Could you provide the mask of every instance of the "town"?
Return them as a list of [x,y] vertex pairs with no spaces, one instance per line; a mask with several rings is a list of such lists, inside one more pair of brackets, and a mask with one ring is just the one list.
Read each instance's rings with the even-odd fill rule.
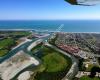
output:
[[25,31],[0,31],[0,80],[99,80],[100,76],[100,45],[99,47],[100,41],[99,43],[100,37],[100,33],[77,33],[57,32],[39,32],[27,30]]

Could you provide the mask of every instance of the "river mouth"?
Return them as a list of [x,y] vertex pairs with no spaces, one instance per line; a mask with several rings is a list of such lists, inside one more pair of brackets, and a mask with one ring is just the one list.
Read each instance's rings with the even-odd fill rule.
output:
[[17,74],[26,69],[29,67],[35,65],[33,66],[38,66],[39,64],[38,60],[33,57],[32,57],[28,54],[27,54],[23,51],[22,50],[20,51],[13,56],[9,58],[9,59],[4,62],[0,64],[0,70],[1,76],[3,80],[7,80],[8,79],[9,80],[16,76]]

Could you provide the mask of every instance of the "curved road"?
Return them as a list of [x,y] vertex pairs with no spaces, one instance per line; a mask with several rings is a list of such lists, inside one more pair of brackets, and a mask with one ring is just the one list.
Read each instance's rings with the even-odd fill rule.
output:
[[69,59],[70,57],[72,61],[72,65],[69,71],[66,75],[62,80],[71,80],[73,77],[74,79],[74,77],[78,72],[78,60],[73,56],[62,50],[52,45],[47,42],[45,42],[45,46],[46,45],[56,50],[69,57]]

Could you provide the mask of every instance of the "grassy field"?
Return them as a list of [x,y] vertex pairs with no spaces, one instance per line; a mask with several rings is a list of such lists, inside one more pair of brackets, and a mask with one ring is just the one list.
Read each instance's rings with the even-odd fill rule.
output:
[[29,31],[13,31],[15,32],[10,32],[9,35],[16,35],[14,36],[19,35],[26,36],[32,33],[28,32]]
[[0,41],[0,49],[4,49],[7,48],[7,49],[13,45],[15,41],[13,40],[15,39],[9,38],[5,39]]
[[14,38],[15,39],[20,39],[18,38],[29,36],[31,33],[27,31],[17,31],[9,33],[8,34],[9,36]]
[[10,49],[15,43],[14,39],[10,38],[6,38],[8,39],[1,40],[0,43],[0,56],[3,56],[7,54]]
[[39,44],[35,47],[32,49],[33,54],[34,53],[38,51],[41,47],[43,44],[44,43],[41,43]]
[[87,76],[84,76],[79,79],[81,80],[100,80],[100,79],[95,77],[96,78],[91,78]]
[[30,35],[31,33],[27,31],[10,31],[8,32],[0,32],[0,34],[4,34],[8,37],[7,38],[0,41],[0,57],[4,56],[5,55],[10,51],[12,47],[16,45],[16,40],[17,40],[22,37]]
[[0,50],[0,57],[6,55],[8,52],[8,50],[4,49],[5,50]]
[[43,53],[41,54],[43,54],[41,58],[39,59],[41,59],[43,63],[37,68],[36,75],[31,77],[30,80],[33,80],[33,78],[36,78],[34,80],[60,80],[65,76],[71,66],[71,62],[70,58],[67,57],[58,52],[53,49],[47,47],[43,47],[42,49]]
[[[66,59],[64,58],[60,55],[56,53],[52,53],[50,54],[49,54],[43,57],[43,61],[45,66],[46,66],[46,70],[44,71],[49,72],[53,72],[62,71],[60,70],[65,69],[68,64],[67,63]],[[53,65],[52,66],[52,64],[53,64]]]
[[90,64],[89,64],[87,69],[86,67],[86,71],[89,71],[87,72],[91,71],[91,70],[94,66],[98,66],[99,65]]
[[1,31],[0,34],[3,34],[7,36],[8,38],[8,36],[11,37],[18,38],[28,36],[32,33],[28,31]]

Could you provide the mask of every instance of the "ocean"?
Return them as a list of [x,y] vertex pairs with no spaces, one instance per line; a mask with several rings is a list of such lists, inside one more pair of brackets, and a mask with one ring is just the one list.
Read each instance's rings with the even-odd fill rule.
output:
[[57,28],[59,30],[59,28],[63,23],[63,26],[61,30],[60,31],[65,32],[100,32],[100,20],[26,20],[28,21],[24,20],[18,20],[10,21],[12,20],[6,21],[8,20],[4,21],[0,21],[0,30],[3,29],[7,29],[5,30],[10,29],[33,29],[41,31],[57,31]]

